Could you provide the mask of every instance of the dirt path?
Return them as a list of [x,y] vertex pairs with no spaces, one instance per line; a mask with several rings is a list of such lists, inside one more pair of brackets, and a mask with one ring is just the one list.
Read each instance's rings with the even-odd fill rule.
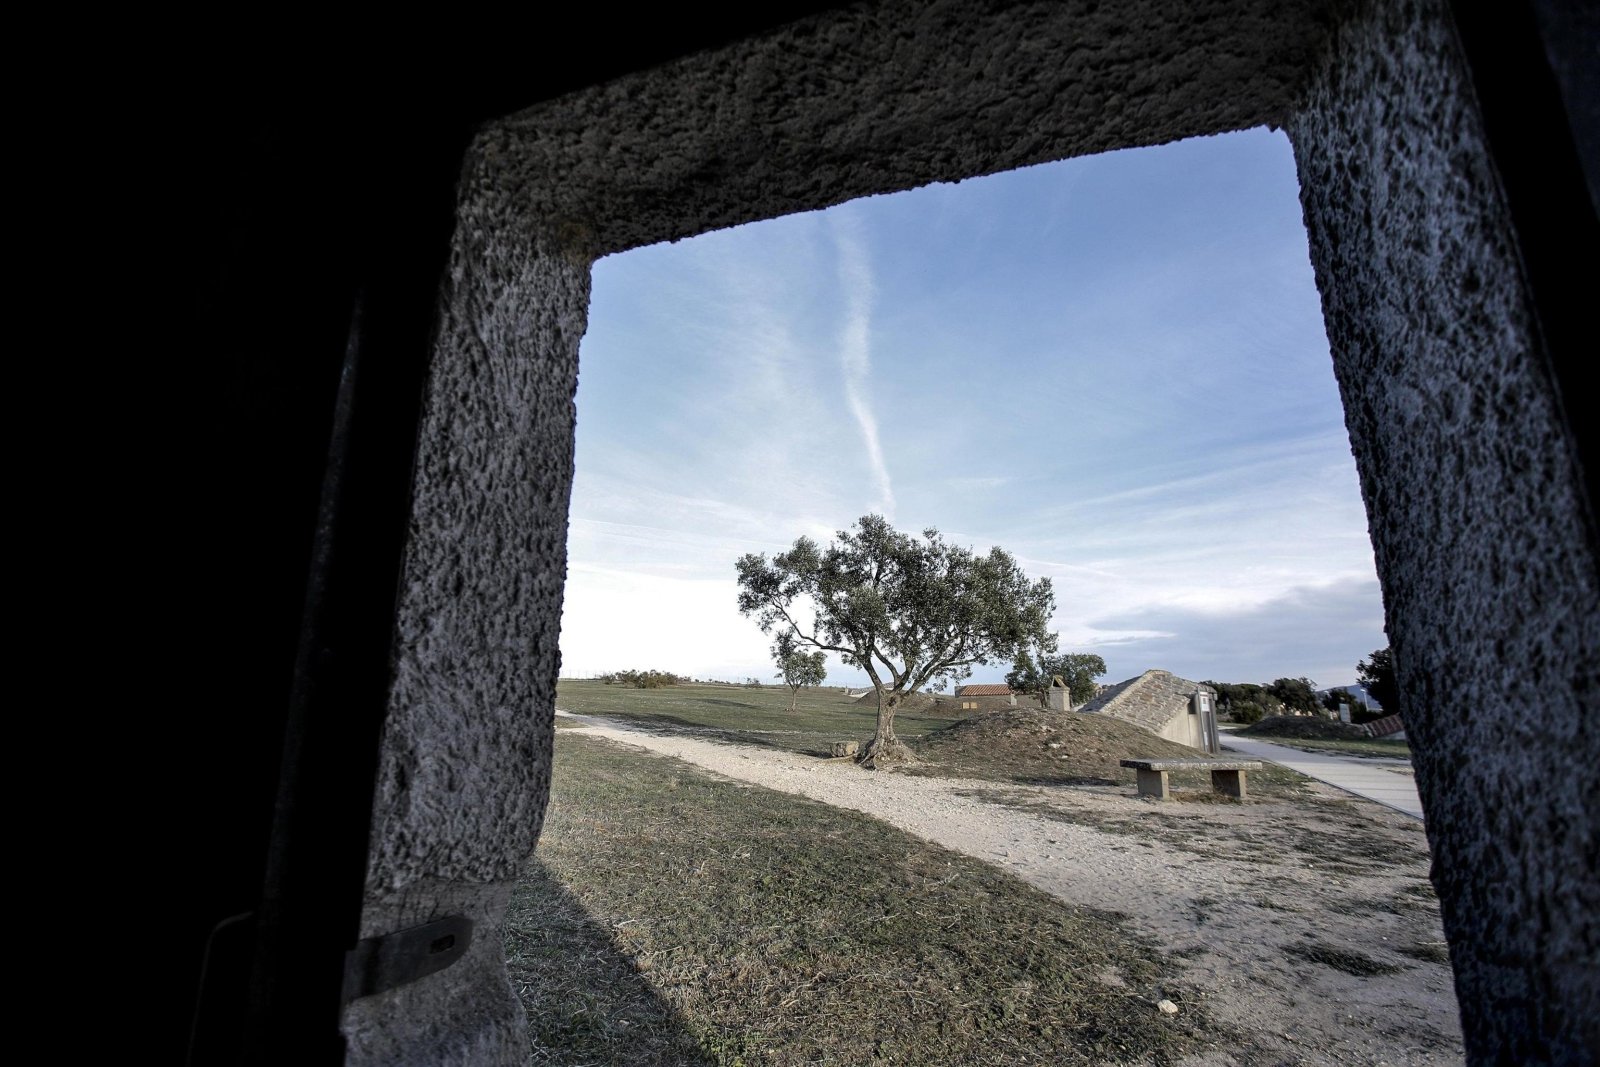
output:
[[1455,999],[1435,900],[1427,883],[1428,847],[1417,820],[1327,789],[1327,797],[1307,802],[1254,801],[1248,805],[1162,803],[1134,798],[1130,789],[1020,788],[979,781],[905,776],[754,746],[734,745],[626,727],[612,720],[558,713],[585,732],[676,757],[721,775],[863,812],[935,843],[997,865],[1067,902],[1123,914],[1133,930],[1159,940],[1180,972],[1174,976],[1204,1000],[1213,1018],[1238,1030],[1238,1043],[1186,1062],[1197,1064],[1455,1064],[1463,1059]]

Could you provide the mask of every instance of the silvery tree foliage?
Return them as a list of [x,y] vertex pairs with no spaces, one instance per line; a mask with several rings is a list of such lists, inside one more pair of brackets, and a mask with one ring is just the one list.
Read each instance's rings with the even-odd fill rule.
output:
[[791,646],[838,653],[845,664],[864,670],[876,688],[879,710],[876,733],[865,760],[874,763],[905,757],[893,733],[893,716],[906,695],[926,687],[938,689],[969,676],[975,664],[1011,660],[1028,647],[1054,651],[1057,637],[1047,629],[1055,604],[1049,579],[1030,581],[1010,554],[997,546],[984,555],[947,543],[935,529],[925,529],[920,538],[893,529],[884,517],[869,513],[824,548],[808,537],[799,537],[788,551],[772,557],[749,553],[738,560],[739,610]]

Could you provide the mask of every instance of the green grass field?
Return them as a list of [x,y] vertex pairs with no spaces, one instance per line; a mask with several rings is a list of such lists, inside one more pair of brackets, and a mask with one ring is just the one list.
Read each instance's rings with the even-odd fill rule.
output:
[[[511,904],[504,933],[509,972],[528,1015],[536,1064],[717,1065],[1166,1063],[1223,1037],[1212,1030],[1198,995],[1169,980],[1176,969],[1153,944],[1132,935],[1112,916],[1073,908],[980,861],[942,849],[857,813],[706,774],[680,761],[648,755],[598,739],[566,733],[557,736],[551,804],[538,850]],[[1162,1015],[1154,1005],[1165,997],[1183,1006],[1179,1016]]]
[[[595,681],[562,679],[557,688],[557,708],[576,713],[610,716],[677,732],[702,732],[749,744],[759,744],[807,754],[826,755],[830,742],[853,739],[865,742],[874,733],[877,709],[872,696],[856,702],[833,686],[803,690],[792,712],[788,689],[689,684],[658,689],[637,689]],[[950,723],[953,716],[916,708],[900,711],[895,718],[896,735],[911,743]]]

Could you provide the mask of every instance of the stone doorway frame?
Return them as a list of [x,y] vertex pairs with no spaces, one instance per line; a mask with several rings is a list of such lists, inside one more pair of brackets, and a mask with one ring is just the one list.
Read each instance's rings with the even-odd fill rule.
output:
[[[1232,2],[1050,5],[893,0],[843,8],[539,105],[482,127],[467,153],[418,444],[361,919],[368,938],[454,914],[492,932],[540,826],[547,791],[577,367],[592,260],[612,252],[865,196],[1079,155],[1269,124],[1287,130],[1295,149],[1312,255],[1378,561],[1471,1056],[1577,1062],[1596,1045],[1596,812],[1578,789],[1600,749],[1591,723],[1598,680],[1596,536],[1583,473],[1591,453],[1562,407],[1575,327],[1542,273],[1474,66],[1476,52],[1444,0],[1372,4]],[[460,963],[420,981],[351,1003],[342,1017],[349,1062],[522,1062],[522,1021],[493,936],[481,936]]]

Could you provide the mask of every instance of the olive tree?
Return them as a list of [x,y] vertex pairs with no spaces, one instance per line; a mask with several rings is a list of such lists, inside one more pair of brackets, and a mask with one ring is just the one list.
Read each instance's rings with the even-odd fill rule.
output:
[[1015,691],[1034,694],[1044,704],[1053,679],[1060,676],[1068,689],[1073,706],[1081,705],[1094,698],[1098,689],[1095,679],[1106,674],[1107,668],[1103,658],[1098,655],[1086,653],[1068,653],[1056,655],[1043,651],[1031,651],[1024,649],[1015,658],[1012,669],[1006,676],[1006,683]]
[[938,687],[968,677],[974,664],[1013,660],[1019,651],[1032,647],[1054,651],[1056,638],[1046,630],[1055,604],[1049,579],[1030,581],[1011,555],[996,546],[983,556],[946,542],[935,529],[926,529],[920,538],[893,529],[884,517],[869,513],[824,548],[805,536],[769,560],[764,554],[748,554],[737,560],[739,610],[769,633],[787,636],[793,647],[837,652],[847,666],[860,667],[873,683],[878,703],[876,732],[862,759],[873,767],[910,757],[892,730],[895,713],[906,696],[928,686]]
[[777,677],[791,689],[791,711],[796,710],[798,693],[802,687],[821,685],[827,675],[826,653],[820,650],[808,653],[796,647],[792,634],[780,633],[772,649],[774,660],[779,669]]

